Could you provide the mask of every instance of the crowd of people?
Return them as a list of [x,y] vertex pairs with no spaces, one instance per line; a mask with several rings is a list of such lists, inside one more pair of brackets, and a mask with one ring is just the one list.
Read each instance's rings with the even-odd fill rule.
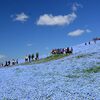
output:
[[[16,59],[12,59],[12,60],[5,61],[4,63],[0,63],[0,67],[4,67],[17,65],[19,64],[18,59],[14,60]],[[32,54],[26,55],[25,58],[25,62],[30,62],[35,60],[39,60],[39,53],[36,53],[36,55]]]
[[[68,48],[63,48],[53,49],[51,52],[51,54],[72,54],[73,52],[73,48],[71,47],[72,48],[66,47]],[[39,60],[39,54],[37,51],[36,55],[32,54],[26,55],[25,58],[25,62],[31,62],[37,60]],[[13,59],[11,61],[9,60],[10,61],[5,61],[5,63],[0,63],[0,66],[4,67],[9,66],[17,65],[19,63],[18,60],[17,58],[17,60]],[[100,38],[96,38],[92,39],[92,43],[93,41],[96,45],[96,41],[100,40]],[[91,41],[87,42],[86,41],[85,45],[90,45],[91,43]]]
[[73,48],[71,47],[72,48],[66,47],[68,48],[63,48],[53,49],[51,52],[51,54],[69,54],[73,53]]
[[[68,48],[63,48],[53,49],[51,52],[51,54],[69,54],[73,53],[73,48],[71,47],[72,48],[66,47]],[[25,58],[25,62],[31,62],[37,60],[39,60],[39,54],[37,51],[36,55],[32,54],[26,55]],[[5,63],[0,63],[0,66],[4,67],[9,66],[17,65],[19,63],[18,60],[17,58],[17,60],[13,59],[11,61],[9,60],[10,61],[5,61]],[[94,42],[96,45],[96,41],[100,40],[100,38],[95,38],[91,41],[95,41]],[[87,45],[89,44],[90,46],[91,42],[90,41],[84,44]]]
[[1,63],[0,66],[4,67],[9,66],[17,65],[18,63],[18,58],[17,60],[13,59],[11,61],[9,60],[10,61],[5,61],[5,63]]
[[86,45],[90,45],[92,41],[93,42],[96,44],[96,42],[100,40],[100,38],[93,38],[93,40],[86,43],[84,44]]
[[36,58],[34,54],[32,54],[26,55],[25,60],[25,62],[30,62],[35,60],[39,60],[39,53],[36,53]]

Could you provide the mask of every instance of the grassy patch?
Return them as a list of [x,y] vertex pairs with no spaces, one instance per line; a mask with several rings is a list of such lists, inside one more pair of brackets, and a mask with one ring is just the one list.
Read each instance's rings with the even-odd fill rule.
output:
[[100,72],[100,66],[97,66],[83,70],[84,73],[96,73]]
[[93,55],[91,54],[81,54],[75,57],[78,59],[88,57]]
[[69,54],[57,54],[49,56],[48,57],[37,60],[31,62],[27,62],[19,64],[20,65],[25,65],[38,64],[47,62],[60,59],[61,58],[71,55]]
[[33,62],[36,63],[42,63],[50,61],[55,60],[68,56],[70,54],[54,54],[56,55],[52,55],[48,57],[35,61]]

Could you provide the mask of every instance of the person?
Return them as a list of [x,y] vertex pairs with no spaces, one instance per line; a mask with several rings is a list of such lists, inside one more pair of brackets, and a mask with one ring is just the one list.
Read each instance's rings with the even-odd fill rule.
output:
[[89,40],[89,44],[90,46],[90,42]]
[[67,52],[65,53],[69,53],[69,47],[67,47]]
[[87,43],[84,44],[87,45]]
[[37,51],[36,56],[36,60],[40,59],[39,58],[39,53]]
[[31,55],[29,53],[28,60],[29,58],[29,62],[31,62]]
[[34,60],[34,54],[32,54],[32,60]]
[[5,67],[8,66],[8,62],[6,60],[5,64]]
[[26,62],[28,62],[28,56],[26,54],[25,61]]
[[15,65],[15,61],[16,60],[12,59],[12,65]]
[[10,66],[11,62],[9,60],[8,62],[8,66]]
[[71,53],[73,53],[73,48],[71,46]]
[[16,61],[16,64],[18,64],[18,58]]

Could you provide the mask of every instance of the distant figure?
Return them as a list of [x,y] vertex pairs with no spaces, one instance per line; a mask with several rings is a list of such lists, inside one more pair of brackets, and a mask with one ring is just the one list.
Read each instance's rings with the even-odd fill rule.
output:
[[29,53],[28,60],[29,58],[29,62],[31,62],[31,55]]
[[16,64],[18,64],[18,58],[16,61]]
[[32,60],[34,60],[34,54],[32,54]]
[[28,56],[26,54],[25,61],[26,62],[28,62]]
[[89,44],[90,46],[90,42],[89,40]]
[[40,59],[39,58],[39,53],[36,53],[36,60]]
[[5,64],[5,67],[8,66],[8,62],[6,60]]
[[8,62],[8,66],[10,66],[11,62],[9,60]]
[[12,65],[15,65],[15,61],[16,60],[12,59]]
[[87,43],[84,44],[87,45]]
[[71,46],[71,53],[73,53],[73,48]]
[[65,53],[69,53],[69,47],[67,47],[67,52]]

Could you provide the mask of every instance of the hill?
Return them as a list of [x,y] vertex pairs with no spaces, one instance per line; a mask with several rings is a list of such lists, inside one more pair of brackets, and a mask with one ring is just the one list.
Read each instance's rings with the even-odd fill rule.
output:
[[74,51],[75,52],[71,55],[60,59],[47,62],[38,64],[26,65],[20,65],[15,67],[3,68],[0,69],[0,100],[99,100],[100,98],[100,43],[99,40],[96,44],[92,43],[90,44],[92,45],[84,45],[84,43],[73,47]]

